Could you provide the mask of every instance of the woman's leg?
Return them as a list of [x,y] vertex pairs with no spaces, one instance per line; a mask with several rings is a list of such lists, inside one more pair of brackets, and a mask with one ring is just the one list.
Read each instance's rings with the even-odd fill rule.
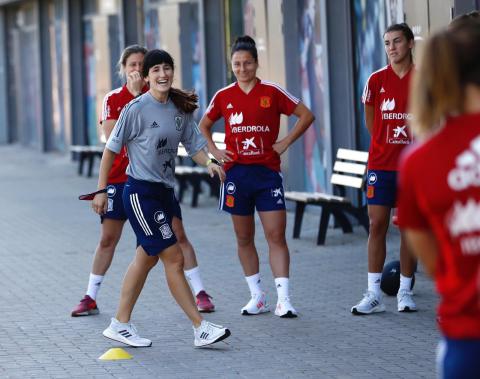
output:
[[106,273],[111,264],[116,247],[121,236],[125,220],[109,219],[104,219],[101,225],[101,237],[94,256],[85,297],[80,302],[72,311],[71,314],[73,317],[80,316],[84,316],[98,314],[99,311],[95,300]]
[[161,252],[160,257],[164,265],[165,273],[167,281],[171,294],[193,324],[195,328],[201,325],[202,317],[198,311],[191,291],[186,280],[183,269],[184,269],[184,259],[178,243],[166,249]]
[[122,323],[126,323],[130,321],[132,311],[137,300],[142,290],[149,272],[158,262],[158,256],[149,256],[140,245],[136,251],[134,259],[128,268],[123,281],[121,292],[120,301],[116,316],[116,319]]
[[286,210],[281,210],[279,211],[275,211],[259,212],[260,219],[262,223],[265,235],[269,248],[269,256],[271,269],[275,278],[281,277],[285,278],[289,278],[289,265],[290,263],[289,252],[285,237],[286,223]]
[[381,273],[385,262],[386,254],[386,236],[389,225],[391,208],[386,206],[376,205],[368,205],[368,212],[370,228],[367,245],[368,257],[368,273]]
[[188,239],[184,228],[182,220],[177,217],[172,217],[172,228],[182,252],[184,259],[184,269],[188,270],[198,266],[194,249],[192,245]]
[[100,240],[95,252],[92,267],[92,273],[95,275],[105,275],[111,264],[116,247],[120,239],[125,221],[125,220],[110,219],[106,218],[103,221],[101,228],[101,235]]
[[246,216],[232,215],[232,219],[237,242],[237,246],[238,256],[244,272],[245,276],[249,277],[259,272],[259,260],[257,251],[254,242],[255,231],[254,214]]

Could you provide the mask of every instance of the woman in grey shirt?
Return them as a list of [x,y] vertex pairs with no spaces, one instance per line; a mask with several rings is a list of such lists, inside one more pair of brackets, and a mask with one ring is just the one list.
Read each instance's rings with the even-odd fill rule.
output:
[[[154,267],[160,258],[164,265],[168,285],[173,296],[193,324],[195,338],[194,342],[195,346],[205,346],[227,338],[230,334],[229,329],[204,321],[197,309],[183,271],[183,256],[172,229],[172,219],[179,216],[179,209],[174,197],[174,182],[175,160],[180,142],[184,145],[188,153],[197,164],[206,165],[211,176],[217,174],[222,182],[225,176],[223,169],[210,160],[204,150],[206,142],[202,137],[193,119],[193,112],[197,107],[197,95],[171,88],[174,75],[174,65],[172,57],[164,50],[152,50],[145,55],[142,74],[151,87],[148,92],[130,102],[123,110],[107,142],[100,168],[98,190],[102,190],[106,187],[108,174],[116,153],[120,152],[123,145],[127,147],[130,162],[127,168],[128,180],[123,191],[123,201],[128,218],[137,238],[136,254],[126,273],[122,286],[120,303],[117,312],[110,325],[102,334],[106,337],[136,347],[151,346],[151,341],[138,335],[136,329],[130,322],[131,314],[150,270]],[[92,207],[96,213],[103,214],[107,209],[107,194],[101,191],[93,200]]]

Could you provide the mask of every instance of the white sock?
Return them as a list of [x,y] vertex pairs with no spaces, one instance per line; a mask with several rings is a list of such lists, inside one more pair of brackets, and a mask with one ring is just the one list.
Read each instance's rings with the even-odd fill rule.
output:
[[380,285],[382,273],[372,273],[368,272],[368,291],[371,291],[378,295],[379,293],[380,295]]
[[400,274],[400,284],[399,291],[403,289],[408,290],[406,291],[411,291],[411,289],[412,277],[407,277]]
[[89,277],[89,281],[86,294],[92,298],[94,300],[96,300],[97,293],[103,281],[104,277],[104,275],[96,275],[92,273],[91,273]]
[[184,271],[186,277],[190,284],[195,295],[195,296],[200,292],[204,290],[204,288],[200,275],[199,267],[197,266],[193,268],[188,270]]
[[289,278],[285,277],[278,277],[280,278],[275,278],[275,283],[277,291],[278,299],[280,301],[282,301],[289,297]]
[[249,287],[252,297],[257,294],[263,292],[260,286],[260,282],[261,282],[259,273],[246,277],[245,278]]

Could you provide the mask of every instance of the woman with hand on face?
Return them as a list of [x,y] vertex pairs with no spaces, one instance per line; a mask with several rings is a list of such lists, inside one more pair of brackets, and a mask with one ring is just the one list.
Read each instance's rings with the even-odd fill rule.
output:
[[[145,54],[142,75],[149,85],[149,91],[131,102],[125,107],[108,140],[101,162],[98,186],[99,190],[106,188],[108,175],[116,154],[120,152],[123,146],[127,147],[130,161],[126,171],[128,179],[123,192],[123,201],[126,213],[137,238],[136,254],[126,273],[122,286],[120,302],[116,316],[102,335],[106,337],[136,347],[151,345],[151,341],[138,335],[134,326],[130,323],[131,313],[150,271],[161,258],[164,267],[167,282],[172,295],[193,324],[195,340],[195,346],[205,346],[227,338],[230,334],[229,329],[204,321],[198,311],[184,275],[184,259],[173,228],[175,218],[180,218],[180,209],[174,195],[174,186],[175,160],[180,142],[184,145],[187,151],[196,163],[206,166],[212,177],[215,173],[222,181],[225,175],[221,167],[213,163],[203,149],[207,143],[201,136],[193,119],[193,112],[197,107],[197,95],[172,88],[174,73],[174,65],[172,57],[164,50],[153,50]],[[102,214],[107,211],[107,193],[98,193],[91,204],[95,212]]]
[[[296,98],[277,85],[257,78],[258,56],[254,40],[248,36],[238,37],[233,45],[231,53],[232,69],[237,81],[216,93],[200,123],[200,128],[208,142],[209,150],[217,160],[223,162],[227,177],[221,189],[220,208],[231,214],[237,242],[238,254],[250,291],[251,299],[241,310],[242,315],[253,315],[269,311],[266,296],[260,284],[259,259],[254,240],[255,230],[254,213],[257,209],[269,247],[270,264],[275,280],[278,298],[275,314],[281,317],[297,317],[297,312],[290,302],[289,289],[289,252],[285,237],[286,221],[286,214],[282,178],[280,170],[280,156],[312,124],[314,117],[310,110]],[[223,117],[225,121],[225,136],[226,150],[219,150],[213,141],[211,130],[213,123]],[[281,114],[298,116],[298,120],[293,129],[282,139],[277,141]]]

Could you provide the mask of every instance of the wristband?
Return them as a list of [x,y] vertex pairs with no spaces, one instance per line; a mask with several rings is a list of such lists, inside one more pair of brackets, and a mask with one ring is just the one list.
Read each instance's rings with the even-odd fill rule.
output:
[[208,159],[206,162],[206,163],[207,168],[209,164],[213,163],[212,159]]
[[79,200],[93,200],[96,194],[102,193],[106,193],[107,192],[107,188],[105,188],[100,190],[99,190],[95,192],[79,196]]

